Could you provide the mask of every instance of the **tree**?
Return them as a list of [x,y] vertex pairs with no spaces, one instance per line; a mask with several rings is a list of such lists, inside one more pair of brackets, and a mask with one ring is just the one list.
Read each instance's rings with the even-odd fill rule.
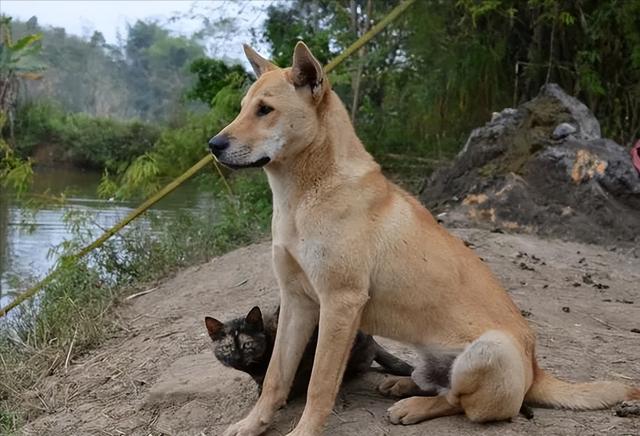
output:
[[14,42],[12,36],[11,17],[1,15],[0,20],[0,114],[8,119],[10,132],[12,132],[13,122],[18,96],[19,79],[30,80],[35,80],[41,77],[39,73],[43,70],[44,66],[37,57],[40,47],[37,42],[42,38],[40,34],[31,34],[23,37]]
[[248,79],[248,75],[242,66],[238,65],[229,66],[223,61],[215,59],[205,58],[195,59],[190,66],[190,72],[196,75],[196,81],[194,85],[187,94],[188,98],[201,101],[212,107],[214,98],[224,88],[231,85],[240,88]]
[[188,70],[189,66],[193,60],[203,57],[205,51],[199,44],[189,38],[172,36],[168,30],[153,22],[137,21],[134,25],[129,27],[125,48],[126,62],[128,67],[127,79],[130,89],[136,90],[131,103],[137,112],[145,119],[166,119],[175,110],[174,106],[178,103],[190,81]]
[[1,134],[8,120],[9,137],[13,137],[13,121],[18,97],[19,83],[20,79],[31,80],[39,78],[39,73],[44,68],[36,56],[40,48],[37,43],[40,39],[40,35],[36,34],[27,35],[14,42],[12,37],[11,18],[6,16],[0,16],[0,157],[0,186],[12,185],[19,194],[25,191],[29,185],[32,175],[30,161],[23,161],[15,155],[14,150]]

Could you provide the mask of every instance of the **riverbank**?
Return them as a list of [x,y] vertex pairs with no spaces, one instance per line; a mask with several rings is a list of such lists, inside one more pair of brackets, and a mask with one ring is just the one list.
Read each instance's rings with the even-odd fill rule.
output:
[[[185,268],[167,280],[146,284],[144,295],[121,300],[112,308],[108,320],[114,327],[103,344],[76,356],[43,377],[19,398],[28,419],[23,433],[43,435],[74,434],[146,435],[150,434],[216,435],[247,412],[257,395],[253,382],[242,374],[221,366],[213,357],[203,323],[205,314],[225,319],[240,315],[255,304],[265,306],[276,304],[278,292],[271,270],[270,246],[267,242],[242,248],[207,262]],[[633,384],[640,384],[640,289],[640,260],[625,251],[608,249],[600,246],[541,239],[533,236],[503,234],[473,229],[457,229],[453,231],[468,242],[496,273],[538,334],[540,365],[567,380],[611,379]],[[639,417],[617,417],[612,411],[578,412],[535,409],[535,418],[530,421],[518,416],[512,422],[478,426],[461,417],[443,418],[414,426],[398,427],[388,424],[384,412],[393,401],[379,395],[374,388],[383,376],[374,370],[343,388],[327,427],[330,435],[420,435],[427,431],[441,435],[482,434],[637,434],[640,430]],[[304,401],[298,400],[279,413],[270,435],[284,434],[299,417]],[[390,350],[410,360],[415,356],[408,347],[385,341]]]
[[[234,193],[230,196],[221,181],[210,177],[212,201],[200,210],[184,210],[171,215],[150,212],[83,259],[74,263],[59,262],[56,279],[46,285],[37,298],[21,305],[0,322],[0,434],[15,432],[29,415],[21,405],[24,392],[36,387],[44,376],[65,369],[70,360],[95,348],[120,329],[116,305],[123,295],[143,290],[150,282],[169,276],[181,268],[203,262],[215,256],[264,237],[268,228],[271,208],[268,187],[261,174],[249,172],[229,180]],[[81,214],[73,216],[67,224],[73,229],[74,237],[57,248],[57,258],[76,252],[97,236],[96,229],[90,227],[92,215]],[[24,288],[34,283],[26,280]]]

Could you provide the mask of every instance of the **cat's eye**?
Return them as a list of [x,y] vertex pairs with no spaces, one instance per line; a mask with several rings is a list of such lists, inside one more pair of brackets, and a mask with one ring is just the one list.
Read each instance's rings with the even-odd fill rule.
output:
[[266,105],[262,103],[263,104],[258,105],[257,116],[261,117],[266,115],[270,113],[274,110],[271,106]]
[[242,349],[244,350],[248,350],[252,348],[252,344],[248,343],[243,343],[242,345]]

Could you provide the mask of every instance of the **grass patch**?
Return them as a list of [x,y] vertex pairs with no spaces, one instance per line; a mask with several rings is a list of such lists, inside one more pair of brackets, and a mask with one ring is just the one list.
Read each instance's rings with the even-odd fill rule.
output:
[[15,411],[7,410],[0,408],[0,435],[10,435],[14,434],[17,430],[19,423],[19,417]]
[[[150,281],[164,277],[181,267],[205,261],[216,255],[265,237],[270,224],[271,208],[271,196],[264,175],[256,173],[244,173],[230,180],[233,196],[228,195],[220,182],[209,177],[201,177],[201,182],[213,187],[213,202],[203,210],[183,212],[171,217],[154,215],[145,223],[134,224],[85,258],[73,264],[61,261],[56,279],[41,292],[36,300],[22,305],[6,318],[0,319],[0,433],[7,434],[17,431],[18,423],[30,420],[48,409],[46,403],[30,393],[42,378],[64,368],[69,350],[71,359],[92,349],[118,329],[112,313],[122,296],[132,292]],[[63,244],[59,249],[61,256],[72,253],[95,237],[86,224],[92,218],[71,213],[68,217],[68,224],[74,231],[74,239]]]

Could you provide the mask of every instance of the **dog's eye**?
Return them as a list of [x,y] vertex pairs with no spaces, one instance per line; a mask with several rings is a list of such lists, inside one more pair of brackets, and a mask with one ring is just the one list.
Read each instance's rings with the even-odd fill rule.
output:
[[261,117],[266,115],[273,111],[273,108],[269,106],[264,104],[260,104],[258,108],[257,115],[257,116]]

